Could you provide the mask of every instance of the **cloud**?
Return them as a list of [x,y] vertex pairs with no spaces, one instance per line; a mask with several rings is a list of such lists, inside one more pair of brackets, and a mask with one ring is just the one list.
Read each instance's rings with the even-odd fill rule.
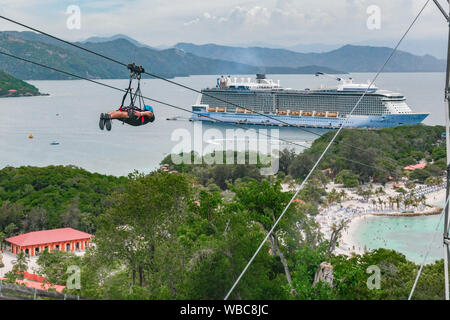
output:
[[[364,41],[393,41],[398,40],[426,0],[320,0],[226,0],[189,0],[151,0],[2,0],[1,13],[70,40],[77,40],[93,36],[108,36],[120,33],[128,35],[150,45],[173,44],[181,41],[185,42],[231,44],[241,43],[262,42],[278,45],[288,45],[314,43],[354,43]],[[429,7],[408,35],[409,39],[446,39],[447,27],[434,3],[430,2]],[[80,5],[82,17],[82,30],[69,30],[65,27],[67,16],[64,9],[71,4]],[[369,5],[378,5],[381,10],[381,30],[368,30],[366,24],[368,16],[366,10]],[[0,21],[0,30],[19,29],[14,25]]]

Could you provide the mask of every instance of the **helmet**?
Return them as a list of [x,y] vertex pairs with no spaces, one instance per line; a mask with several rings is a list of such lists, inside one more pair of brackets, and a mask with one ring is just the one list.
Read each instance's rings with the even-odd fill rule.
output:
[[154,111],[152,107],[153,106],[148,105],[144,105],[143,110],[146,111],[152,111],[150,112],[154,113]]

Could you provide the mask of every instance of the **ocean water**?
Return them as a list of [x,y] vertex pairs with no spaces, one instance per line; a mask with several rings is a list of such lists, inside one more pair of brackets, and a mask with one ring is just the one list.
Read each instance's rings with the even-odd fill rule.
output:
[[[116,175],[125,175],[135,169],[145,172],[155,169],[166,155],[170,153],[179,142],[172,139],[172,134],[184,129],[193,134],[193,123],[185,120],[167,122],[166,118],[176,116],[188,118],[189,113],[152,102],[156,115],[156,121],[144,127],[131,127],[114,121],[112,132],[100,131],[98,127],[98,118],[100,113],[115,109],[119,106],[122,96],[121,92],[80,80],[72,81],[29,81],[49,96],[0,99],[2,114],[0,118],[0,168],[7,165],[16,166],[28,165],[43,166],[54,164],[70,164],[82,167],[90,171]],[[415,112],[427,112],[431,114],[423,123],[430,124],[443,124],[444,112],[443,90],[445,75],[441,73],[387,73],[381,75],[376,83],[380,87],[404,93],[408,103]],[[197,100],[197,93],[155,79],[144,79],[142,85],[143,95],[188,109]],[[280,80],[282,86],[293,88],[311,88],[334,84],[334,80],[312,75],[272,75],[273,80]],[[296,128],[280,128],[280,138],[302,145],[309,146],[316,137],[327,130],[306,129],[317,134],[312,134]],[[208,86],[215,86],[216,76],[209,76],[178,77],[174,80],[199,90]],[[357,82],[364,82],[373,77],[372,73],[356,73],[351,75]],[[102,82],[121,88],[127,87],[127,80],[102,80]],[[225,135],[226,129],[237,129],[229,125],[203,125],[204,130],[218,128]],[[49,145],[54,141],[60,142],[57,146]],[[302,151],[303,147],[293,146],[298,151]],[[28,139],[28,135],[33,135],[35,139]],[[258,130],[263,127],[251,127]],[[254,77],[250,75],[241,77]],[[222,139],[218,137],[216,142]]]
[[[418,264],[422,262],[426,253],[430,247],[430,242],[434,239],[425,263],[430,263],[443,258],[443,247],[442,243],[443,223],[443,218],[441,219],[441,215],[432,215],[434,216],[402,217],[397,217],[373,216],[364,218],[358,221],[358,228],[352,236],[357,247],[370,249],[385,248],[392,249],[405,254],[406,258]],[[438,222],[440,222],[438,229],[437,226]]]
[[[179,142],[172,137],[177,133],[184,132],[194,136],[194,123],[187,121],[189,113],[151,102],[156,114],[156,121],[143,127],[131,127],[114,121],[112,131],[99,131],[98,118],[100,113],[118,108],[123,93],[84,81],[69,81],[29,81],[49,96],[0,99],[0,108],[2,112],[0,119],[0,168],[7,166],[21,166],[74,165],[93,172],[116,175],[126,175],[135,170],[149,172],[157,168],[164,157],[172,152]],[[393,248],[407,254],[408,258],[418,261],[433,233],[438,216],[410,218],[391,218],[377,217],[362,225],[357,236],[362,246],[370,248],[381,247]],[[387,73],[381,74],[375,85],[379,87],[403,93],[413,111],[431,113],[424,123],[429,125],[444,124],[444,73]],[[197,100],[197,94],[155,79],[144,79],[142,85],[143,95],[188,109]],[[280,80],[282,86],[303,89],[335,84],[334,80],[327,78],[318,78],[313,75],[271,75],[272,80]],[[279,128],[279,138],[308,146],[320,135],[327,131],[322,129],[310,129],[314,134],[295,128]],[[215,86],[217,77],[208,75],[178,78],[174,80],[201,90],[208,86]],[[226,130],[237,128],[229,125],[204,125],[202,133],[210,129],[216,129],[215,137],[209,137],[204,143],[208,144],[221,143],[226,140]],[[356,73],[351,75],[356,82],[365,82],[373,77],[374,73]],[[122,88],[126,88],[128,80],[100,80],[105,83]],[[441,259],[440,240],[437,236],[436,250],[432,251],[431,259]],[[182,116],[186,120],[168,121],[166,117]],[[302,147],[294,146],[295,151],[302,151]],[[55,140],[60,145],[50,145]],[[289,145],[280,142],[282,148]],[[251,126],[256,130],[265,128]],[[29,139],[28,135],[33,135],[35,139]]]

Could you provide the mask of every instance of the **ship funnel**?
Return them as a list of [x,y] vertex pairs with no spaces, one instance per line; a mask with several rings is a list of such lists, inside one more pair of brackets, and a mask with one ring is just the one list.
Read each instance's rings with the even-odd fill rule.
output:
[[257,74],[256,77],[257,80],[261,80],[266,79],[266,75],[264,74]]

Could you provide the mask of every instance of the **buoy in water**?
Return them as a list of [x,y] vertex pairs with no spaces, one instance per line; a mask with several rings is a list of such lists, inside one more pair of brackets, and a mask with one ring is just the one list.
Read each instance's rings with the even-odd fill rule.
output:
[[29,135],[29,139],[33,139],[35,137],[33,135]]

